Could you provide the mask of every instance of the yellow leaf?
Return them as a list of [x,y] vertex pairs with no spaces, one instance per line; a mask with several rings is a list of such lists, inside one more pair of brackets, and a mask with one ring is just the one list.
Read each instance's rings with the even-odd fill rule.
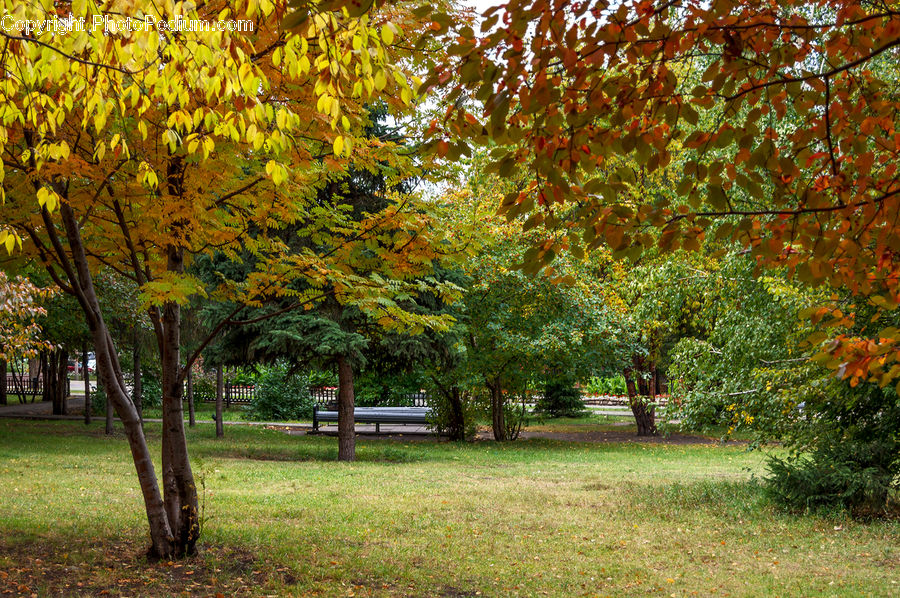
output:
[[339,157],[342,153],[344,148],[344,140],[342,136],[339,135],[335,137],[333,144],[334,155]]
[[394,39],[394,34],[390,26],[391,25],[384,25],[381,29],[381,37],[385,44],[389,45],[393,43]]
[[383,69],[379,69],[376,73],[374,77],[374,85],[377,90],[380,91],[384,89],[386,84],[386,76]]

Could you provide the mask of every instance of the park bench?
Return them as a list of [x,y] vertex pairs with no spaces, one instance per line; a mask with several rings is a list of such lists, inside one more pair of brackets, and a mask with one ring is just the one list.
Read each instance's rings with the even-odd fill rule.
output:
[[[430,407],[357,407],[354,411],[354,422],[375,424],[376,432],[380,432],[380,424],[416,424],[425,425],[431,413]],[[318,432],[321,422],[338,422],[338,412],[334,410],[320,410],[318,405],[313,408],[313,430]]]

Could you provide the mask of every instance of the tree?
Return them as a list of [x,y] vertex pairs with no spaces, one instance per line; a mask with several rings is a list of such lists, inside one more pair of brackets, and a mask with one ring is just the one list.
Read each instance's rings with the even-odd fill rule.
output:
[[[370,143],[394,147],[394,153],[382,155],[380,160],[353,162],[343,177],[333,176],[318,191],[314,201],[315,209],[278,233],[293,256],[307,255],[330,260],[345,274],[343,279],[319,277],[298,280],[284,289],[286,297],[275,297],[244,317],[250,327],[227,327],[223,342],[217,344],[214,360],[232,363],[273,362],[284,359],[295,365],[314,363],[319,367],[336,367],[338,376],[338,460],[355,460],[355,398],[354,375],[366,362],[368,343],[386,331],[419,333],[429,329],[445,329],[451,320],[445,316],[415,309],[418,296],[433,293],[450,299],[455,289],[431,276],[438,258],[445,250],[446,238],[431,208],[412,191],[412,180],[420,173],[414,162],[415,149],[403,147],[406,141],[401,132],[386,125],[386,104],[366,106],[367,118],[363,133]],[[312,291],[320,295],[314,305],[301,312],[283,313],[293,293]],[[244,279],[253,268],[256,256],[246,255],[243,268],[230,268],[224,273],[212,270],[218,277],[227,276],[236,281]],[[231,303],[206,305],[207,321],[215,322],[232,309]]]
[[456,355],[460,386],[479,387],[487,391],[493,433],[496,440],[511,440],[517,438],[525,410],[515,405],[518,400],[524,404],[530,390],[550,382],[581,380],[619,360],[622,349],[605,296],[592,270],[602,259],[598,251],[593,262],[561,259],[555,268],[532,277],[519,267],[529,261],[531,235],[521,233],[522,222],[506,222],[493,213],[492,200],[507,182],[501,182],[495,177],[480,177],[476,175],[470,188],[452,193],[443,199],[448,205],[448,222],[473,244],[470,257],[462,263],[462,271],[469,279],[460,307],[454,311],[460,326],[458,348],[445,350],[442,356],[445,366],[450,355]]
[[678,382],[672,405],[673,413],[687,429],[710,430],[725,427],[727,436],[737,431],[752,434],[755,444],[788,438],[807,418],[799,404],[810,399],[826,378],[826,370],[808,361],[815,348],[805,340],[817,331],[798,321],[797,313],[822,300],[821,293],[789,280],[780,272],[767,272],[767,276],[754,276],[755,261],[739,251],[732,251],[706,268],[697,269],[682,285],[691,288],[693,294],[707,298],[698,305],[695,317],[704,324],[680,336],[672,349],[669,375]]
[[[526,185],[505,195],[501,209],[511,215],[524,213],[553,229],[562,221],[574,234],[541,239],[534,261],[547,265],[561,250],[608,245],[619,256],[636,256],[646,247],[698,249],[704,237],[731,239],[745,246],[762,265],[784,268],[803,282],[847,289],[875,308],[875,316],[886,317],[900,305],[900,239],[896,227],[900,188],[896,70],[900,14],[890,4],[843,0],[812,6],[804,2],[646,1],[584,3],[561,0],[514,3],[485,10],[480,36],[467,24],[456,24],[438,10],[430,14],[436,31],[447,34],[451,59],[425,83],[449,88],[447,117],[431,123],[436,153],[452,158],[467,150],[466,141],[494,140],[493,168],[504,176],[518,169],[528,174]],[[897,330],[879,325],[876,318],[855,337],[841,336],[823,347],[839,376],[885,384],[900,374]],[[636,178],[674,164],[682,174],[669,185],[676,193],[636,198],[629,189]],[[828,302],[820,316],[848,325],[856,315]]]
[[[53,346],[44,340],[39,322],[40,318],[46,315],[46,310],[41,304],[54,295],[53,290],[49,288],[39,288],[24,278],[11,279],[0,269],[0,346],[0,404],[7,404],[7,364],[36,356],[42,351],[52,350]],[[0,233],[1,239],[4,233]],[[7,235],[6,239],[12,238]]]
[[[346,280],[338,262],[307,255],[284,258],[282,244],[265,233],[309,210],[311,191],[332,172],[344,170],[349,153],[366,160],[370,149],[356,139],[362,102],[382,94],[398,106],[414,97],[408,77],[399,69],[393,41],[402,35],[403,14],[389,10],[353,17],[306,6],[302,35],[287,35],[280,26],[286,4],[247,2],[167,5],[146,12],[137,6],[132,16],[154,15],[154,25],[107,36],[102,28],[87,27],[64,35],[0,32],[5,48],[0,63],[5,73],[2,133],[4,224],[24,251],[42,262],[58,286],[78,299],[93,337],[100,379],[126,430],[148,516],[152,557],[170,557],[192,553],[199,535],[197,497],[184,434],[181,399],[183,379],[205,343],[186,359],[180,357],[181,305],[203,288],[185,271],[193,256],[218,248],[231,255],[242,244],[260,257],[260,269],[240,287],[223,285],[220,293],[251,303],[283,289],[293,277]],[[159,487],[138,414],[125,389],[122,368],[94,285],[94,273],[103,264],[138,283],[160,351],[163,381],[162,494]],[[42,24],[56,15],[53,5],[6,3],[5,11]],[[116,6],[72,3],[72,14],[92,23],[95,17],[121,22],[122,15]],[[213,22],[212,30],[194,31],[168,25],[177,18]],[[315,292],[297,294],[292,308],[301,307]],[[245,25],[215,27],[220,19],[241,19]]]
[[[797,314],[820,302],[824,293],[787,278],[783,272],[767,271],[765,276],[754,276],[754,261],[734,250],[709,268],[700,269],[684,284],[702,292],[707,297],[695,316],[706,325],[682,336],[672,351],[669,373],[678,383],[671,403],[672,415],[689,429],[725,430],[726,437],[738,431],[751,435],[754,447],[775,440],[788,449],[788,455],[769,457],[768,489],[779,501],[796,510],[841,506],[864,515],[883,514],[895,502],[900,466],[897,457],[900,444],[896,434],[900,405],[892,388],[837,379],[814,356],[817,346],[807,339],[835,334],[835,330],[797,320]],[[848,305],[853,298],[846,293],[841,301]],[[855,334],[853,328],[845,328],[842,334]]]

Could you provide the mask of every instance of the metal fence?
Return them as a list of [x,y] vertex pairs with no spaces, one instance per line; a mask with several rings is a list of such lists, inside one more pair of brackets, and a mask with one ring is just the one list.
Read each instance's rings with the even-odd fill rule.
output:
[[[246,405],[251,403],[256,398],[257,387],[252,385],[225,384],[223,399],[227,405],[234,404]],[[338,396],[338,387],[309,387],[311,396],[316,404],[323,407],[336,404]],[[419,392],[407,394],[403,403],[409,406],[424,407],[428,406],[429,397],[427,393]],[[205,402],[214,402],[216,397],[205,397]]]
[[[6,394],[13,396],[39,396],[44,394],[44,383],[43,376],[31,377],[13,374],[6,374]],[[70,381],[67,377],[66,382],[66,395],[70,395]]]

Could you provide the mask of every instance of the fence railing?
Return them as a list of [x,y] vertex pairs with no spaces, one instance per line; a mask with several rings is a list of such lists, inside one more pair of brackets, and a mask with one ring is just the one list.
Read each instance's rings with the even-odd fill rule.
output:
[[[13,374],[6,374],[6,393],[10,396],[22,395],[29,396],[38,396],[44,394],[44,385],[43,376],[32,377]],[[67,377],[66,382],[66,396],[70,395],[71,382]]]
[[[628,396],[624,395],[595,395],[591,396],[583,396],[584,403],[589,406],[629,406],[629,401]],[[655,398],[655,403],[660,406],[667,406],[669,394],[658,394]]]
[[[256,397],[257,387],[252,385],[225,384],[223,396],[226,405],[235,404],[245,405],[251,403]],[[315,403],[321,407],[336,404],[338,395],[338,387],[310,387],[309,391]],[[411,406],[422,407],[428,406],[428,394],[423,392],[407,394],[405,403]],[[205,402],[214,402],[216,398],[207,396],[203,398]]]

